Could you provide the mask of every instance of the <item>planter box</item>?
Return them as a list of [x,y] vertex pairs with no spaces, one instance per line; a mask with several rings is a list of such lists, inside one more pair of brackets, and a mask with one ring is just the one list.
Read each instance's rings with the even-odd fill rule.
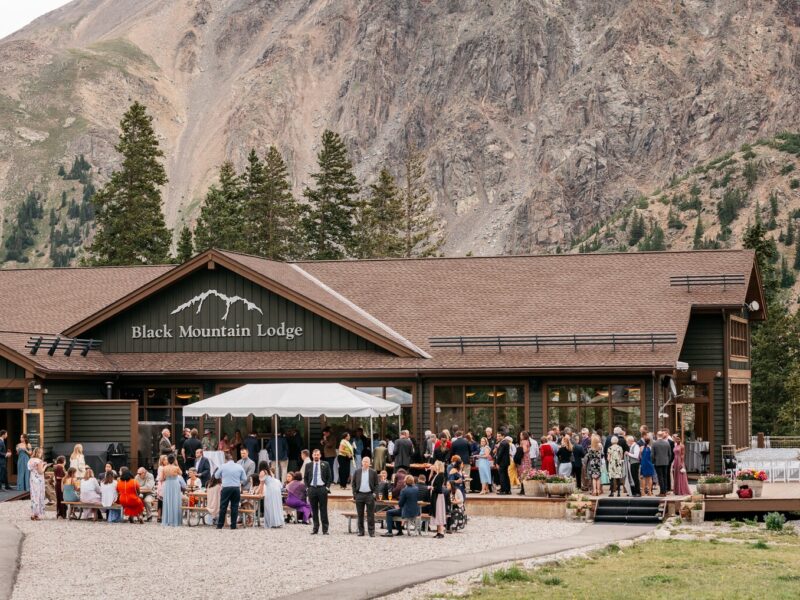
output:
[[764,482],[759,480],[737,480],[737,489],[738,489],[745,485],[749,487],[753,492],[753,497],[757,498],[761,497],[762,493],[763,487]]
[[525,480],[523,488],[525,496],[534,497],[545,497],[547,494],[545,487],[545,483],[541,481],[537,480]]
[[724,497],[728,494],[733,492],[733,483],[732,481],[728,483],[697,483],[697,491],[705,497],[710,496],[720,496]]
[[571,495],[575,490],[575,485],[573,481],[568,483],[546,483],[545,486],[547,496],[563,496],[565,497]]

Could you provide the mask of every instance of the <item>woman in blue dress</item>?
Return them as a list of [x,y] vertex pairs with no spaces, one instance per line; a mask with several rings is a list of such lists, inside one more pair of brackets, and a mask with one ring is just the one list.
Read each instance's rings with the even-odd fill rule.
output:
[[652,451],[650,447],[650,441],[649,437],[644,437],[640,460],[640,475],[643,481],[643,496],[652,496],[653,478],[655,474],[655,470],[652,461]]
[[182,491],[187,486],[182,476],[180,467],[176,463],[175,455],[169,455],[167,461],[167,466],[163,468],[162,473],[163,483],[162,490],[163,500],[162,517],[161,522],[163,526],[181,526],[183,513],[182,506]]
[[282,486],[280,481],[274,477],[269,467],[265,467],[259,471],[259,480],[263,482],[264,494],[263,504],[264,508],[264,528],[275,528],[282,527],[284,523],[284,517],[282,497]]
[[490,463],[491,451],[489,447],[487,438],[483,437],[480,441],[480,445],[477,462],[481,484],[482,488],[480,494],[484,495],[489,493],[489,489],[492,483],[491,462]]
[[28,463],[30,459],[31,449],[27,435],[23,434],[20,437],[20,443],[15,447],[18,455],[17,466],[17,491],[30,491],[30,472],[28,468]]

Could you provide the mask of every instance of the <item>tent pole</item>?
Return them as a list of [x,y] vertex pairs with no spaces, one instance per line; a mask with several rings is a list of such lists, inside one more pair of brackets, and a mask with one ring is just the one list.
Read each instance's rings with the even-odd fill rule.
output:
[[[369,445],[370,455],[371,457],[374,449],[373,446],[373,418],[371,414],[370,416],[370,434]],[[359,465],[357,465],[357,468],[359,468]]]
[[278,441],[278,417],[276,413],[273,417],[274,440],[275,448],[275,461],[276,465],[274,471],[275,469],[275,474],[279,481],[284,480],[279,472],[279,468]]

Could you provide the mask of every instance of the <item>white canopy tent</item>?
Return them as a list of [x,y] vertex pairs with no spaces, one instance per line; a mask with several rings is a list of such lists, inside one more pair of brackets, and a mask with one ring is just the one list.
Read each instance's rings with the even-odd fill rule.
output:
[[183,408],[184,426],[186,417],[248,417],[273,417],[275,437],[275,457],[278,457],[278,417],[345,417],[370,417],[370,444],[373,437],[372,417],[401,416],[401,404],[385,400],[338,383],[281,383],[276,384],[248,384],[189,405]]

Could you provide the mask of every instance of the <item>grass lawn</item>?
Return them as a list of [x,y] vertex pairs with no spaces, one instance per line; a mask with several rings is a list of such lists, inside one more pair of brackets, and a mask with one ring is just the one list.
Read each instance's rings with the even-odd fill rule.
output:
[[510,600],[536,598],[600,598],[604,597],[627,598],[639,597],[642,593],[650,597],[700,598],[706,599],[765,598],[771,600],[800,598],[800,536],[786,533],[768,533],[762,529],[749,534],[747,542],[720,541],[716,539],[705,541],[671,539],[649,541],[622,550],[614,545],[588,559],[574,559],[561,564],[528,571],[515,566],[493,573],[485,573],[480,586],[468,598],[475,599],[486,598]]

